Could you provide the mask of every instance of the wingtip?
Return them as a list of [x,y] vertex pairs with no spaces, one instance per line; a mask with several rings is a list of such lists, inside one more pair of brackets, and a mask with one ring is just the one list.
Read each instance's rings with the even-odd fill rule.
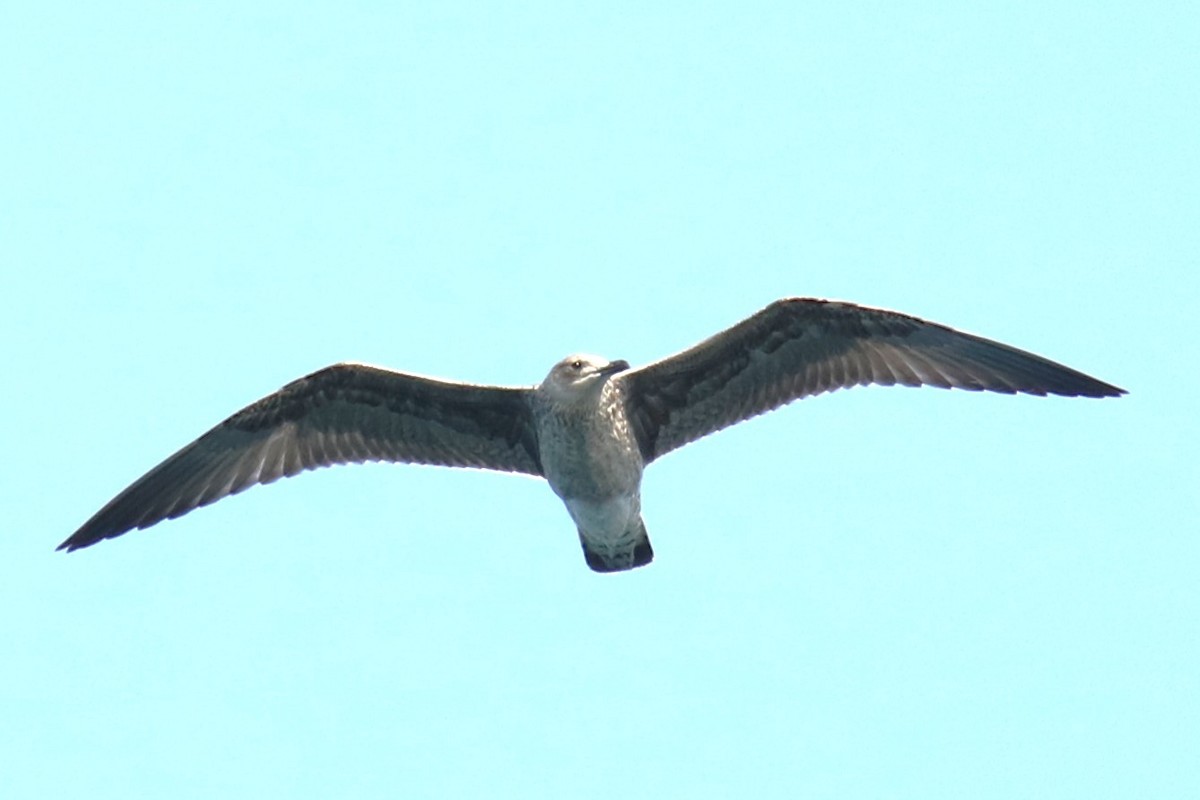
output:
[[90,546],[101,540],[99,538],[87,540],[80,538],[79,531],[62,542],[55,548],[55,552],[65,552],[70,553]]
[[1061,396],[1100,399],[1111,397],[1118,397],[1128,394],[1127,390],[1088,375],[1062,367],[1070,373],[1068,377],[1074,379],[1062,382],[1054,388],[1047,387],[1049,394],[1056,394]]
[[1097,391],[1086,396],[1097,398],[1120,397],[1128,394],[1128,391],[1120,387],[1102,382],[1099,382],[1100,386]]

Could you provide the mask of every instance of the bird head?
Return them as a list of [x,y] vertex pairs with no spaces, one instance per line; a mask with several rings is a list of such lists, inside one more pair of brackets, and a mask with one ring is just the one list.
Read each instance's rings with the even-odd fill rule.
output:
[[628,362],[623,360],[609,360],[599,356],[583,354],[573,354],[562,359],[554,365],[539,388],[557,402],[569,402],[588,396],[591,392],[600,388],[610,376],[629,368]]

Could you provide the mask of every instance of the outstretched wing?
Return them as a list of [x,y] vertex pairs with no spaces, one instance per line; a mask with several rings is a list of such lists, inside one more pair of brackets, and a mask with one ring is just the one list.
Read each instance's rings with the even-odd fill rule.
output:
[[1123,390],[1031,353],[897,312],[823,300],[794,298],[777,301],[753,316],[683,352],[617,377],[625,384],[628,409],[646,462],[717,430],[801,398],[855,385],[880,384],[924,385],[1006,393],[1098,397],[1121,395]]
[[295,381],[235,414],[151,470],[106,505],[58,548],[70,551],[178,516],[250,487],[303,471],[336,464],[387,461],[480,468],[541,475],[535,431],[526,390],[445,382],[364,365],[346,363],[332,366]]

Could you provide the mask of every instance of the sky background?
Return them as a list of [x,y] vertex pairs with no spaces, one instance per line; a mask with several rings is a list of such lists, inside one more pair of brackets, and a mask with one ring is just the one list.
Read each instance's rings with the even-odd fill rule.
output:
[[[1200,540],[1195,307],[1200,300],[1199,15],[1193,3],[485,4],[479,3],[10,4],[0,16],[0,338],[4,341],[0,564],[0,779],[5,798],[624,797],[1179,798],[1200,796]],[[232,412],[303,374],[345,359],[456,379],[532,385],[564,354],[581,349],[641,364],[684,348],[785,295],[833,297],[902,310],[1041,353],[1131,391],[1115,402],[873,388],[810,399],[675,452],[646,473],[644,511],[657,558],[649,568],[606,577],[587,570],[567,511],[541,481],[482,472],[377,465],[311,472],[69,556],[53,548],[128,483]]]

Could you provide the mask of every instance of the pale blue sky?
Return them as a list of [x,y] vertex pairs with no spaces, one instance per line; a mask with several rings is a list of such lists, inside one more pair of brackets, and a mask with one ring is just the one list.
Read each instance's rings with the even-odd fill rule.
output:
[[[1199,21],[1193,3],[795,4],[437,4],[120,4],[10,6],[0,25],[0,334],[6,342],[0,555],[0,780],[5,798],[502,796],[506,797],[1167,798],[1200,796],[1200,629],[1195,311],[1200,295]],[[683,348],[786,294],[836,297],[903,310],[1039,352],[1131,390],[1128,398],[1104,402],[871,388],[809,400],[683,449],[648,470],[644,510],[658,558],[649,568],[608,577],[587,571],[567,512],[544,484],[511,476],[404,466],[353,467],[307,474],[67,557],[52,548],[130,481],[234,410],[311,370],[346,358],[463,380],[533,384],[559,356],[580,349],[643,363]]]

